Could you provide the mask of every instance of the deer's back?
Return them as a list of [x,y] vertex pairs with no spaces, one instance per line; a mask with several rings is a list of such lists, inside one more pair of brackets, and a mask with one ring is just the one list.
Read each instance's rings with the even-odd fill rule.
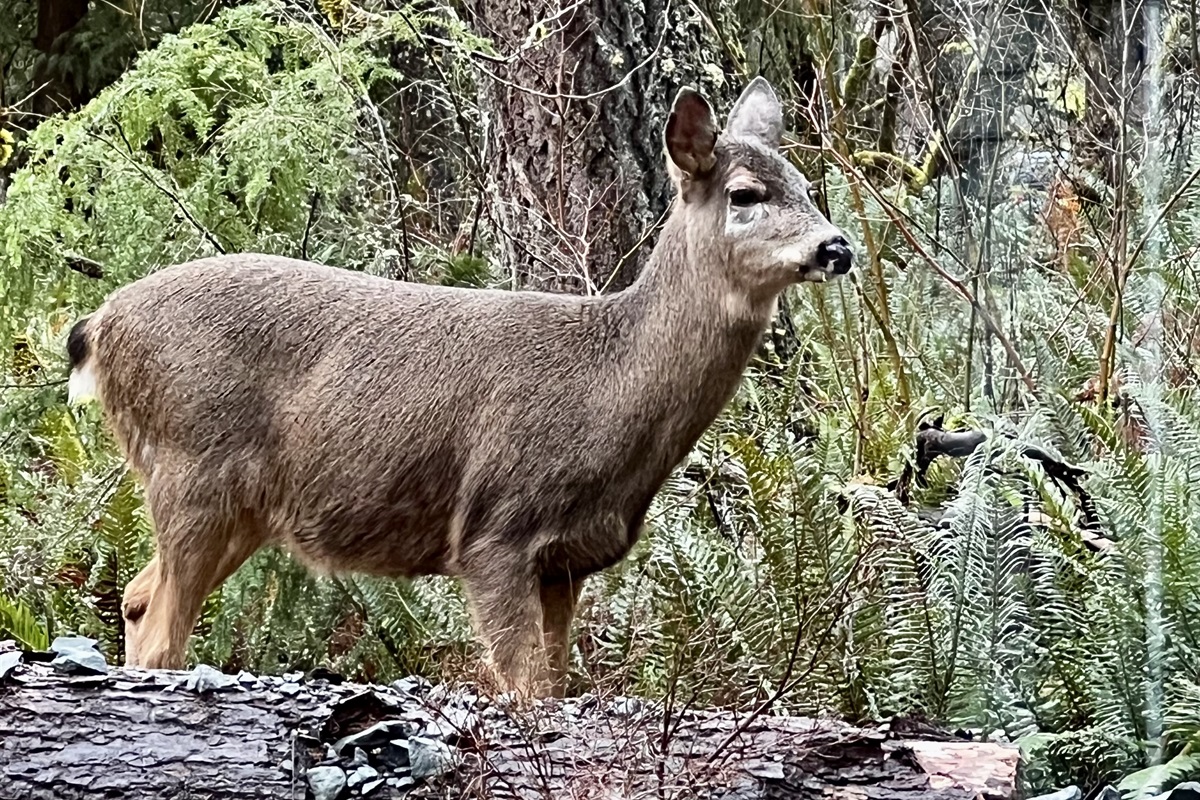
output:
[[[587,517],[603,542],[581,542],[581,560],[612,563],[623,554],[629,515],[639,515],[654,489],[617,480],[645,441],[599,424],[620,383],[621,323],[596,302],[572,297],[401,284],[352,272],[271,256],[231,256],[194,262],[160,271],[115,293],[96,322],[95,351],[101,365],[101,396],[126,451],[150,485],[186,482],[202,488],[190,496],[212,498],[213,513],[238,513],[320,565],[390,574],[453,572],[453,558],[473,544],[472,536],[527,537],[530,548]],[[620,528],[620,547],[608,542]]]

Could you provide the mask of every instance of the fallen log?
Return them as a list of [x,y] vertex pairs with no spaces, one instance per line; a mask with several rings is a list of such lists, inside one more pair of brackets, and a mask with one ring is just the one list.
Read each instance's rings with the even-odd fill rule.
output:
[[765,716],[750,720],[729,712],[686,710],[665,713],[661,706],[630,698],[602,699],[588,694],[519,711],[467,688],[451,690],[410,677],[386,687],[338,683],[328,678],[224,676],[204,666],[190,673],[109,668],[100,675],[64,675],[46,663],[24,663],[0,677],[0,800],[99,798],[205,800],[387,798],[710,798],[714,800],[782,800],[786,798],[906,798],[1004,800],[1016,796],[1017,749],[1011,745],[974,741],[902,722],[861,728],[830,720]]

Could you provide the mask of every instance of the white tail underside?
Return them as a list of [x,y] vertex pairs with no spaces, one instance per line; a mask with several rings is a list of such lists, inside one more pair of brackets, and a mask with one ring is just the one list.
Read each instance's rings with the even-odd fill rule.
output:
[[83,403],[96,397],[97,384],[93,366],[89,361],[72,370],[68,382],[68,400],[72,403]]

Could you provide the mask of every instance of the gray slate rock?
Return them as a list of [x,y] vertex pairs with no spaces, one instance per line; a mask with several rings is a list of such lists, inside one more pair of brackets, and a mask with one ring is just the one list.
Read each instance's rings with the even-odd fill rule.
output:
[[432,684],[427,680],[419,676],[409,676],[392,682],[391,687],[398,692],[412,695],[423,694],[432,689]]
[[349,774],[347,781],[347,785],[351,790],[369,781],[376,779],[379,775],[378,771],[368,765],[359,767]]
[[227,675],[211,666],[204,664],[199,664],[190,673],[185,686],[188,691],[201,695],[210,692],[230,690],[239,686],[238,680],[235,676]]
[[644,707],[644,703],[638,698],[618,698],[611,703],[610,708],[612,714],[622,717],[630,717],[635,715],[642,711]]
[[1169,800],[1200,800],[1200,782],[1192,781],[1177,784],[1168,794]]
[[22,660],[22,655],[21,651],[12,651],[8,652],[0,653],[0,682],[6,679],[9,674]]
[[472,731],[480,727],[481,723],[479,716],[473,711],[466,709],[449,708],[444,711],[445,721],[453,727],[456,732],[465,732]]
[[102,655],[94,649],[75,649],[62,651],[50,664],[53,669],[64,674],[89,675],[107,675],[108,667]]
[[341,768],[334,766],[324,766],[310,769],[307,776],[308,784],[312,790],[315,800],[337,800],[341,797],[347,786],[347,776]]
[[338,755],[344,756],[350,753],[353,748],[368,748],[383,745],[393,740],[406,738],[414,731],[411,724],[403,720],[383,720],[360,732],[343,737],[335,742],[333,747]]
[[105,675],[109,671],[102,655],[95,648],[96,640],[85,637],[64,637],[55,638],[50,649],[58,655],[51,663],[51,667],[57,671],[67,674],[96,675]]
[[375,792],[377,789],[385,784],[385,779],[381,778],[377,778],[377,779],[364,783],[360,793],[364,796],[368,796]]
[[402,739],[392,740],[378,749],[377,762],[386,768],[394,771],[408,768],[410,764],[408,742]]
[[408,743],[408,750],[412,777],[416,780],[424,780],[446,774],[454,769],[454,757],[449,747],[443,742],[421,737],[413,736]]
[[1029,800],[1082,800],[1083,794],[1079,787],[1072,785],[1052,793],[1040,795]]
[[77,636],[61,636],[55,638],[51,645],[51,651],[57,654],[62,654],[66,652],[80,650],[93,650],[98,641],[87,637]]
[[775,762],[758,762],[750,764],[746,768],[746,772],[755,777],[766,780],[782,781],[785,777],[782,764]]
[[585,693],[574,699],[565,701],[563,708],[569,713],[577,715],[587,712],[594,708],[599,702],[597,696],[591,693]]

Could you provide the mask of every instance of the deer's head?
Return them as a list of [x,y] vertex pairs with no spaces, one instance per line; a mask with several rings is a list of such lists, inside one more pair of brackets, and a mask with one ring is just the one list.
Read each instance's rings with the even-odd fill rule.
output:
[[813,201],[811,182],[780,153],[783,124],[781,103],[769,83],[758,76],[745,89],[731,111],[724,129],[719,129],[709,103],[695,91],[684,87],[677,95],[665,131],[666,147],[682,210],[695,223],[694,230],[715,238],[705,245],[717,245],[732,282],[752,295],[776,294],[791,283],[827,280],[849,272],[853,257],[845,235],[824,216]]

